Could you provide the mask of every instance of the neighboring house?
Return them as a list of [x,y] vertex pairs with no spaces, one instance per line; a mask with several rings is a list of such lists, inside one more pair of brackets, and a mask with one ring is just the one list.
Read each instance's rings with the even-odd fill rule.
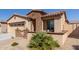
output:
[[[74,30],[73,27],[78,25],[76,24],[77,25],[69,23],[69,21],[67,19],[65,11],[61,11],[52,13],[47,13],[43,11],[39,10],[33,10],[30,12],[25,16],[17,15],[15,14],[8,19],[7,22],[7,32],[10,33],[15,37],[17,36],[16,33],[18,32],[16,31],[17,29],[20,30],[21,34],[22,34],[26,35],[22,32],[27,29],[28,29],[28,32],[24,32],[27,33],[27,39],[30,39],[33,33],[34,34],[37,32],[47,32],[47,34],[52,36],[52,38],[53,36],[55,40],[57,40],[60,45],[63,45],[66,39],[70,33]],[[17,35],[20,36],[18,35],[23,36],[19,34]]]
[[6,33],[7,31],[7,22],[0,22],[0,33]]

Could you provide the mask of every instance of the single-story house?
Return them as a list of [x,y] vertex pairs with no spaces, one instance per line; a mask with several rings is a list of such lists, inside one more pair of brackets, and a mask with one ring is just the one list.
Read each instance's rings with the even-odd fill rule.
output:
[[67,38],[70,33],[77,27],[78,27],[78,23],[70,23],[67,19],[66,12],[64,11],[55,12],[49,13],[45,12],[41,10],[33,10],[29,12],[29,13],[24,16],[16,14],[12,15],[7,21],[7,32],[12,34],[14,37],[19,36],[23,36],[23,38],[26,33],[27,39],[31,39],[33,33],[34,34],[37,32],[45,32],[49,35],[50,35],[56,40],[57,40],[60,45],[63,45]]

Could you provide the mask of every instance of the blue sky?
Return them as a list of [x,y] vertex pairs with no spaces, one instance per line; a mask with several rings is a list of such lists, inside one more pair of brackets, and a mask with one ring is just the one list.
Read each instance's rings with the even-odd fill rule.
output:
[[[14,14],[26,15],[27,13],[31,11],[31,9],[0,9],[0,19],[1,21],[5,21],[6,20]],[[66,10],[67,18],[69,21],[74,20],[79,20],[79,9],[64,9],[65,12]],[[48,12],[52,12],[61,11],[59,10],[63,11],[63,9],[43,9],[43,11]]]

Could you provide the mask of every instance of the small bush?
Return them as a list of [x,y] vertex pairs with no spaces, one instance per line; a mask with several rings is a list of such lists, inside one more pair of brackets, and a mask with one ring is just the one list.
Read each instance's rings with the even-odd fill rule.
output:
[[33,36],[31,39],[30,43],[29,43],[28,47],[34,50],[50,50],[60,47],[60,46],[57,41],[55,41],[53,37],[49,36],[45,33],[41,32],[37,33],[34,35]]
[[19,44],[16,42],[14,42],[10,45],[13,46],[17,46]]

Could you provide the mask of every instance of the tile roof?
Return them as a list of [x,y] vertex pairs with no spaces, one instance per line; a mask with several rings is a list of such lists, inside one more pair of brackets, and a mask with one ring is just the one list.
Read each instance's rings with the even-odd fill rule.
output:
[[48,13],[42,16],[43,17],[50,16],[59,15],[65,13],[65,11],[60,11],[58,12],[54,12]]
[[12,17],[16,16],[19,17],[23,18],[27,19],[25,18],[32,19],[29,17],[16,14],[12,15],[7,21],[9,21]]
[[28,15],[33,12],[40,12],[41,14],[45,14],[47,13],[40,9],[33,9],[27,14],[25,15]]

